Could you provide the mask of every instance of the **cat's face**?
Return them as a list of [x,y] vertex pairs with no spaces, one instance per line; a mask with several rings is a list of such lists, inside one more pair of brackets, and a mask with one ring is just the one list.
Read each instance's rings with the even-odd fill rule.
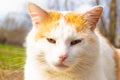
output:
[[[31,35],[28,36],[28,37],[29,41],[31,37],[32,36],[33,42],[30,44],[33,44],[34,50],[31,51],[33,52],[32,54],[39,58],[40,62],[46,65],[47,66],[52,68],[56,70],[65,70],[74,67],[78,64],[85,65],[93,64],[95,62],[97,55],[95,51],[98,50],[97,39],[96,35],[94,34],[94,30],[97,22],[100,16],[102,11],[102,7],[96,7],[87,12],[82,14],[69,12],[65,13],[63,13],[51,11],[48,12],[43,10],[37,6],[33,4],[29,4],[29,8],[30,14],[33,20],[34,27],[30,34],[33,34]],[[32,55],[31,54],[28,53],[28,55]],[[30,38],[29,37],[30,36]]]

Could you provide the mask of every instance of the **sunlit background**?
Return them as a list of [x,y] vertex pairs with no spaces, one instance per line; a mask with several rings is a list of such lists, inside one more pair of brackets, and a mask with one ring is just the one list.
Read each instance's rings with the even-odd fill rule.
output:
[[23,71],[24,67],[23,67],[25,59],[25,38],[28,32],[31,30],[32,26],[32,22],[27,10],[27,6],[28,2],[32,2],[38,5],[44,9],[48,10],[53,9],[51,10],[64,11],[69,11],[82,12],[87,10],[96,5],[101,5],[104,7],[104,11],[100,21],[99,20],[98,27],[103,35],[110,40],[111,43],[116,47],[120,47],[120,10],[119,3],[120,5],[120,0],[0,0],[0,80],[23,80]]

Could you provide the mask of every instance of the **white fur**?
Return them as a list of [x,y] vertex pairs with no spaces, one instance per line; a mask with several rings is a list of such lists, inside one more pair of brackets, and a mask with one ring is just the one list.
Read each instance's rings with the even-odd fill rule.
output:
[[[113,49],[109,46],[107,42],[96,32],[97,35],[96,35],[91,31],[89,29],[84,32],[81,32],[77,33],[75,29],[70,25],[66,23],[65,22],[63,18],[61,18],[59,22],[59,26],[55,29],[54,29],[48,34],[46,36],[54,39],[57,41],[56,44],[52,44],[47,41],[46,38],[39,39],[37,42],[35,42],[34,37],[37,31],[35,27],[32,30],[29,34],[27,38],[27,55],[25,67],[25,80],[115,80],[115,70],[114,53]],[[66,53],[68,54],[68,58],[64,61],[64,64],[68,66],[68,68],[59,68],[54,65],[59,63],[59,58],[58,60],[59,55],[64,54],[62,53]],[[77,39],[83,39],[82,42],[73,46],[70,46],[70,42]],[[95,39],[95,43],[91,42],[88,40],[90,38],[94,38]]]

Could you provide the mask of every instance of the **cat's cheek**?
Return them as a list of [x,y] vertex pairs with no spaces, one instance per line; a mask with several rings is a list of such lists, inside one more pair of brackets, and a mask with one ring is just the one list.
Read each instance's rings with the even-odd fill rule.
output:
[[72,63],[78,62],[77,61],[82,54],[83,56],[84,52],[83,50],[79,45],[71,48],[70,48],[68,60],[70,59],[72,61],[68,61]]
[[48,64],[51,65],[55,62],[56,62],[56,58],[55,55],[54,55],[51,53],[46,53],[46,57],[45,58]]
[[83,51],[82,46],[78,45],[77,46],[71,47],[70,51],[70,55],[75,55],[73,56],[77,55],[75,56],[81,55]]

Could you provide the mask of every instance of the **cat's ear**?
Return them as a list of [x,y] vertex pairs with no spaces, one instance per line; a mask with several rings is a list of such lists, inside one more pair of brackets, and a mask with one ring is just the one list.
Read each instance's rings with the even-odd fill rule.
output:
[[48,18],[48,14],[47,11],[44,10],[38,6],[33,3],[28,3],[28,10],[33,22],[33,24],[36,28],[37,27],[41,24],[42,20],[46,18],[47,16]]
[[103,7],[101,6],[96,6],[94,7],[88,11],[84,13],[84,17],[88,22],[90,24],[91,30],[94,30],[96,27],[96,25],[99,19],[100,18],[103,11]]

